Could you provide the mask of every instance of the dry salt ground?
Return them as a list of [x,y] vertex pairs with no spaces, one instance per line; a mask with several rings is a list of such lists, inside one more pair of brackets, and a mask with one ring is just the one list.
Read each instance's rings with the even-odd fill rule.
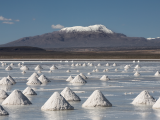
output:
[[[6,91],[9,96],[15,89],[19,89],[20,91],[24,91],[27,87],[31,87],[38,95],[29,95],[29,99],[32,104],[30,105],[2,105],[4,99],[0,99],[0,103],[5,110],[10,114],[6,116],[1,116],[2,120],[14,119],[12,120],[21,119],[25,120],[32,119],[45,120],[53,119],[57,120],[68,119],[73,119],[98,120],[114,120],[118,119],[127,120],[160,120],[160,109],[158,108],[155,109],[152,105],[131,104],[136,97],[144,90],[147,90],[151,96],[157,100],[157,105],[154,106],[159,106],[158,100],[160,96],[160,77],[155,76],[155,72],[160,71],[160,61],[141,61],[138,63],[136,59],[134,64],[133,60],[127,61],[89,61],[74,61],[66,60],[69,62],[65,62],[65,60],[60,60],[56,61],[39,61],[35,62],[29,61],[24,61],[23,65],[28,67],[30,69],[24,74],[22,74],[18,63],[22,63],[22,61],[3,61],[8,65],[0,66],[0,81],[3,77],[7,77],[9,75],[15,80],[16,84],[10,86],[4,85],[0,85],[0,88]],[[51,111],[41,110],[41,108],[45,103],[53,94],[55,92],[61,93],[67,86],[82,100],[77,102],[71,101],[67,101],[70,105],[74,107],[74,110],[61,110]],[[82,107],[82,105],[91,95],[95,90],[100,90],[103,94],[106,99],[112,104],[112,107]],[[36,76],[39,77],[43,74],[52,82],[49,82],[45,85],[27,85],[28,79],[34,72],[39,72],[34,69],[38,64],[43,68],[40,73]],[[82,72],[88,79],[86,79],[87,83],[82,85],[75,85],[71,83],[66,81],[66,80],[70,75],[74,78]],[[105,75],[111,80],[105,82],[98,79]],[[13,63],[12,70],[8,71],[4,70],[9,64]],[[50,69],[53,64],[59,69],[53,70],[49,73]],[[136,71],[140,72],[140,76],[133,76]],[[126,72],[123,72],[126,65],[130,65]],[[138,70],[134,71],[136,65],[140,66]],[[77,64],[78,62],[78,66],[71,67],[71,64]],[[98,69],[98,72],[92,72],[92,70],[95,70]],[[104,72],[102,71],[108,69],[108,72]],[[117,67],[118,71],[114,72]],[[86,66],[82,65],[86,62]],[[105,66],[108,62],[109,66]],[[112,65],[116,62],[116,66]],[[100,63],[101,66],[96,66]],[[72,72],[65,72],[69,70]],[[88,73],[92,73],[89,76]],[[92,63],[92,66],[89,65]],[[79,72],[76,71],[79,70]]]

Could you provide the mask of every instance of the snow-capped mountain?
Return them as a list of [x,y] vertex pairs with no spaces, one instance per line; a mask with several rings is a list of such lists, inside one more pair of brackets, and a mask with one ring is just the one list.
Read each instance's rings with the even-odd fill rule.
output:
[[118,47],[123,49],[132,48],[138,49],[141,48],[148,48],[159,47],[160,49],[160,41],[159,39],[153,40],[147,40],[146,38],[142,37],[127,37],[126,35],[119,33],[112,32],[112,31],[107,28],[103,25],[91,25],[93,26],[84,27],[80,26],[68,27],[64,28],[59,31],[55,31],[51,33],[46,33],[46,34],[29,37],[25,37],[3,45],[1,45],[1,47],[20,46],[27,46],[43,48],[61,48],[59,49],[66,48],[107,48],[107,49],[111,48],[116,50]]
[[93,32],[102,32],[112,34],[114,33],[103,25],[99,24],[100,25],[93,25],[85,27],[81,26],[67,27],[60,30],[60,31],[71,32],[84,32],[88,31]]

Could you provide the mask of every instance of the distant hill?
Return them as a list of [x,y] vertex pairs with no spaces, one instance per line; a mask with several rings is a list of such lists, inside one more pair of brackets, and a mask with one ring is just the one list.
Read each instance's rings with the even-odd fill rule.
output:
[[95,25],[93,26],[85,27],[81,27],[81,26],[64,28],[59,31],[57,31],[50,33],[46,33],[46,34],[29,37],[26,37],[1,45],[1,47],[20,46],[29,46],[42,48],[47,49],[52,49],[59,48],[57,49],[66,48],[109,48],[117,50],[115,49],[119,48],[124,49],[137,48],[135,49],[144,48],[160,48],[160,38],[159,38],[152,40],[147,40],[146,38],[140,37],[127,37],[126,35],[118,33],[113,32],[102,25]]

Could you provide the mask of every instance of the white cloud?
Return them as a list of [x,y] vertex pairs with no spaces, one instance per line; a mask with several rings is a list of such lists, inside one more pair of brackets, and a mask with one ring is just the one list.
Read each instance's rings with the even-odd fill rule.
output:
[[4,16],[0,16],[0,20],[5,21],[11,21],[13,19],[9,19],[2,17]]
[[14,21],[18,22],[21,20],[18,19]]
[[61,29],[65,27],[59,24],[56,25],[52,25],[50,26],[54,29]]
[[14,22],[3,21],[5,22],[2,23],[9,24],[14,24]]

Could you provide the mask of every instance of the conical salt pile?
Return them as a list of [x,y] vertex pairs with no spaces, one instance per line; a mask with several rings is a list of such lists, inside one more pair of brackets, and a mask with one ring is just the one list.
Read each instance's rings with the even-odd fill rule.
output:
[[9,77],[9,74],[7,78],[14,84],[16,84],[15,80],[10,76]]
[[15,64],[11,63],[10,66],[13,66]]
[[13,83],[8,79],[6,78],[8,77],[3,77],[0,81],[0,85],[13,85]]
[[125,69],[129,69],[130,67],[131,66],[127,65],[123,68]]
[[104,72],[106,72],[105,68],[103,71]]
[[104,81],[111,80],[107,77],[109,76],[103,75],[100,79],[100,80]]
[[68,72],[72,72],[69,70],[65,71]]
[[54,92],[54,93],[45,103],[41,108],[41,110],[48,111],[64,110],[72,110],[75,108],[69,104],[62,95],[61,96],[58,92]]
[[42,74],[38,79],[43,83],[51,82],[46,76]]
[[18,63],[19,68],[21,65],[21,63]]
[[76,65],[74,64],[73,62],[71,65],[72,67]]
[[2,63],[1,65],[2,67],[5,66],[5,63]]
[[98,72],[100,70],[97,69],[94,71]]
[[155,104],[156,100],[151,96],[147,90],[142,91],[137,97],[136,97],[132,103],[133,104],[140,104],[151,105]]
[[116,67],[115,71],[117,72],[118,70]]
[[39,65],[38,64],[35,68],[35,70],[38,70],[36,71],[41,70],[44,69]]
[[9,115],[9,114],[0,104],[0,116],[4,116]]
[[71,81],[69,81],[73,84],[79,83],[83,84],[88,82],[86,81],[79,75],[78,75]]
[[156,76],[160,76],[160,74],[158,70],[154,75]]
[[30,69],[26,66],[22,66],[20,69],[20,70],[25,71],[29,70]]
[[38,74],[34,72],[27,80],[31,80],[29,79],[35,76],[38,78],[40,76]]
[[70,81],[74,79],[73,78],[72,76],[69,76],[66,81]]
[[96,72],[94,69],[92,72]]
[[51,70],[53,70],[58,69],[54,64],[50,69]]
[[9,66],[4,70],[8,71],[14,69],[10,66]]
[[5,91],[0,89],[0,99],[5,99],[9,96],[8,95]]
[[100,90],[95,90],[90,96],[82,105],[82,107],[111,107],[112,105],[105,97],[101,92]]
[[109,63],[107,63],[106,66],[109,66]]
[[87,79],[87,77],[82,73],[78,74],[84,79]]
[[91,64],[90,62],[89,66],[93,66],[92,62]]
[[25,95],[37,95],[37,94],[32,88],[28,87],[23,91],[24,96]]
[[62,96],[68,101],[81,101],[81,99],[68,87],[66,87],[61,93]]
[[137,69],[141,67],[138,65],[135,66],[136,70]]
[[2,103],[2,105],[28,105],[32,104],[24,94],[19,90],[14,90]]
[[160,97],[152,107],[154,109],[160,109]]
[[90,71],[88,74],[89,75],[91,75]]
[[86,65],[86,63],[85,63],[81,66],[85,67]]
[[100,62],[97,66],[101,66]]
[[35,76],[33,76],[33,77],[29,79],[29,81],[25,84],[30,85],[41,85],[42,84],[40,80],[37,80],[39,79]]
[[136,71],[137,72],[133,75],[136,76],[141,76],[139,75],[141,74]]
[[116,63],[114,63],[113,66],[116,66]]
[[135,60],[132,62],[135,63]]

